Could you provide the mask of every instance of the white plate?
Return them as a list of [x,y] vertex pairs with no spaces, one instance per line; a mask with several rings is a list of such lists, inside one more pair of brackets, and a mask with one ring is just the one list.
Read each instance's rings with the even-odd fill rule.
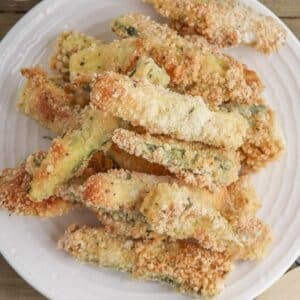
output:
[[[260,74],[266,85],[265,99],[276,109],[285,137],[288,151],[279,162],[273,164],[255,177],[256,187],[264,205],[259,215],[273,227],[275,239],[270,255],[261,263],[242,263],[236,266],[236,270],[227,282],[227,286],[219,299],[251,299],[258,295],[280,277],[296,258],[300,251],[300,202],[299,153],[300,77],[300,44],[289,30],[287,45],[280,49],[280,53],[266,57],[250,49],[242,48],[229,51],[234,55],[246,63]],[[19,161],[38,149],[48,147],[47,141],[43,138],[48,132],[16,111],[15,106],[19,91],[23,81],[19,72],[20,68],[40,63],[45,65],[54,39],[62,30],[75,29],[102,37],[111,38],[109,23],[111,19],[123,13],[136,11],[154,15],[153,9],[137,0],[88,0],[47,0],[42,2],[31,11],[13,28],[0,45],[0,167],[13,167]],[[83,212],[76,212],[67,217],[43,221],[33,218],[9,216],[6,212],[0,212],[0,251],[17,272],[39,291],[51,299],[152,299],[156,297],[163,299],[185,299],[171,290],[158,284],[132,281],[124,274],[77,263],[64,253],[56,249],[57,239],[71,222],[93,222],[93,216]],[[255,0],[246,2],[262,12],[272,14]]]

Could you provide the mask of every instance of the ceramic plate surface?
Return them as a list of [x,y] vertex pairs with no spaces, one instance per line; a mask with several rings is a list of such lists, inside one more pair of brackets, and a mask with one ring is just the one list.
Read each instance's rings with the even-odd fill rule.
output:
[[[239,263],[226,283],[226,288],[218,299],[252,299],[268,287],[283,274],[300,253],[300,170],[299,166],[300,154],[299,140],[300,92],[300,43],[289,31],[286,45],[277,53],[270,56],[264,56],[251,49],[241,48],[228,51],[233,55],[257,71],[264,81],[266,86],[265,96],[269,104],[275,109],[286,141],[287,151],[280,161],[272,164],[268,168],[256,175],[253,179],[263,203],[263,207],[259,215],[273,228],[275,240],[269,256],[261,263]],[[50,133],[16,111],[16,103],[19,91],[24,81],[19,72],[22,67],[39,64],[46,65],[55,38],[61,31],[75,29],[109,40],[113,38],[108,25],[113,18],[128,12],[141,12],[155,17],[154,11],[147,5],[138,0],[47,0],[42,2],[27,14],[9,33],[0,44],[0,168],[12,167],[34,151],[47,148],[49,141],[43,137]],[[0,212],[0,251],[11,265],[34,287],[50,299],[132,299],[153,299],[157,297],[161,300],[172,299],[189,299],[159,284],[133,281],[125,274],[78,263],[56,248],[57,241],[68,225],[75,222],[91,224],[95,222],[94,217],[87,212],[77,211],[66,217],[47,220],[40,220],[35,218],[10,216],[5,212]],[[264,14],[273,14],[258,2],[250,0],[246,2]]]

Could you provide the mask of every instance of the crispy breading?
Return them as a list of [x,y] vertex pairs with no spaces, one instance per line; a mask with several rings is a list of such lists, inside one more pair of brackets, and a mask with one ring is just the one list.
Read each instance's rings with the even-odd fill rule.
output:
[[97,228],[81,227],[77,225],[72,225],[67,230],[64,236],[59,242],[59,247],[80,261],[97,263],[99,266],[110,267],[131,273],[133,277],[143,279],[154,280],[169,284],[181,292],[193,294],[202,294],[205,296],[213,296],[220,292],[224,280],[227,274],[232,270],[233,256],[227,253],[219,253],[206,250],[191,242],[183,241],[170,241],[162,238],[142,240],[136,240],[106,233],[102,228]]
[[134,212],[149,190],[155,185],[161,182],[169,182],[175,179],[167,176],[157,176],[129,171],[127,170],[112,170],[108,172],[96,174],[87,179],[87,181],[80,187],[77,183],[64,186],[58,192],[64,199],[68,199],[72,202],[80,202],[89,208],[97,212],[100,209],[107,211],[114,211],[122,213],[129,213]]
[[65,91],[49,79],[44,71],[37,67],[36,68],[26,69],[22,69],[22,75],[27,78],[27,82],[21,94],[18,106],[21,112],[37,121],[47,128],[59,134],[63,134],[66,130],[75,126],[78,119],[78,110],[76,107],[72,107],[72,102],[74,98],[74,95]]
[[269,245],[272,241],[270,228],[260,220],[253,216],[244,216],[241,218],[235,218],[234,221],[227,220],[222,214],[222,210],[217,210],[214,203],[211,199],[210,193],[204,190],[192,191],[183,186],[179,186],[176,184],[160,183],[150,191],[142,202],[140,209],[153,231],[162,234],[178,239],[186,239],[193,238],[197,240],[202,247],[216,251],[233,251],[237,254],[239,258],[248,259],[260,259],[265,255]]
[[119,72],[126,74],[133,72],[138,60],[144,53],[142,45],[138,39],[130,38],[120,41],[115,41],[109,44],[95,44],[90,47],[77,52],[70,57],[70,80],[80,85],[88,85],[96,74],[106,71],[112,71]]
[[137,62],[135,69],[129,74],[128,73],[129,77],[148,80],[150,83],[161,86],[166,87],[168,86],[170,82],[170,78],[165,70],[157,65],[152,58],[146,56],[142,56]]
[[89,160],[96,151],[101,151],[109,141],[114,130],[119,127],[121,123],[116,119],[112,117],[103,115],[103,113],[88,106],[82,113],[80,119],[78,127],[70,130],[62,137],[55,138],[45,158],[38,169],[34,172],[29,195],[33,201],[41,201],[54,194],[56,188],[70,179],[86,167]]
[[61,74],[65,81],[69,81],[69,69],[70,57],[74,54],[81,50],[88,48],[93,45],[101,45],[102,41],[90,36],[81,33],[76,31],[70,31],[68,32],[64,32],[60,34],[56,40],[55,45],[54,52],[50,60],[50,68],[56,71]]
[[115,163],[119,168],[142,173],[146,173],[154,175],[170,175],[170,172],[163,166],[159,164],[152,163],[147,160],[140,157],[134,156],[136,155],[131,155],[127,152],[121,149],[115,144],[113,143],[109,149],[104,154]]
[[237,0],[210,0],[206,1],[192,0],[146,0],[146,2],[151,3],[159,13],[171,20],[174,28],[183,34],[198,34],[203,36],[211,43],[222,47],[235,46],[242,44],[250,46],[264,53],[270,53],[276,50],[285,42],[286,36],[286,31],[281,24],[272,17],[263,15],[259,13]]
[[30,156],[29,159],[30,163],[24,162],[18,167],[15,169],[5,169],[0,176],[0,208],[7,210],[11,213],[20,215],[31,216],[35,216],[43,218],[61,216],[68,213],[74,206],[73,202],[64,201],[61,197],[53,196],[41,203],[32,202],[28,196],[28,190],[30,189],[31,175],[27,169],[33,169],[27,165],[33,162],[38,165],[44,157],[45,153],[37,153]]
[[226,186],[238,180],[240,168],[240,159],[238,153],[234,151],[227,151],[223,149],[211,147],[202,144],[182,142],[163,137],[154,137],[148,134],[141,135],[125,129],[118,129],[114,131],[112,139],[120,148],[135,156],[141,157],[151,162],[160,164],[166,168],[178,178],[187,184],[189,184],[201,187],[206,186],[212,190]]
[[[71,94],[65,92],[61,87],[53,85],[51,81],[47,76],[45,72],[38,68],[24,70],[24,75],[29,78],[27,85],[24,89],[24,93],[21,97],[19,104],[21,112],[34,119],[43,126],[54,131],[57,134],[62,135],[68,130],[80,123],[80,112],[71,105]],[[153,164],[141,158],[137,158],[120,149],[116,145],[112,145],[106,152],[105,156],[99,152],[94,155],[89,164],[89,168],[85,169],[85,174],[94,174],[98,172],[103,172],[113,167],[113,163],[119,167],[133,171],[148,173],[156,175],[166,175],[170,173],[162,166],[157,164]],[[135,77],[144,75],[150,80],[155,79],[156,83],[158,79],[166,82],[167,78],[162,69],[158,70],[154,63],[143,57],[138,62]],[[158,76],[148,77],[152,74],[151,69],[155,70]],[[47,98],[40,96],[47,93]],[[46,108],[50,106],[50,113]],[[60,111],[67,112],[61,115]],[[35,84],[34,90],[32,80]],[[46,105],[44,102],[45,98],[47,101]],[[109,159],[113,161],[112,163]]]
[[160,183],[151,189],[141,203],[140,210],[145,217],[151,228],[155,232],[167,235],[176,239],[187,239],[192,238],[198,241],[202,247],[222,252],[226,250],[238,251],[241,243],[228,222],[219,211],[214,208],[214,204],[211,200],[211,196],[209,192],[204,190],[197,193],[191,193],[189,189],[182,186],[180,187],[175,183],[171,185],[166,183]]
[[179,139],[189,141],[199,141],[209,145],[236,149],[242,144],[248,128],[246,120],[237,113],[227,113],[210,111],[201,98],[178,94],[160,86],[154,85],[144,80],[136,80],[123,75],[112,72],[106,72],[97,76],[92,86],[91,101],[94,106],[104,111],[131,123],[133,125],[138,125],[146,128],[149,133],[158,134],[166,134]]
[[278,127],[275,114],[272,109],[267,106],[262,104],[258,105],[251,105],[231,104],[229,103],[223,106],[227,111],[235,111],[240,113],[248,121],[250,130],[248,130],[244,143],[240,148],[241,157],[243,168],[243,173],[247,173],[260,170],[269,163],[279,158],[279,157],[283,152],[285,147],[283,139]]
[[220,210],[222,211],[222,215],[227,219],[231,221],[234,219],[238,219],[243,218],[247,216],[255,216],[257,212],[261,207],[261,203],[258,197],[255,189],[253,185],[251,184],[249,176],[240,176],[239,180],[227,187],[227,199],[220,204]]
[[182,93],[187,93],[193,95],[200,95],[212,106],[218,105],[224,102],[231,101],[242,103],[256,103],[263,89],[263,85],[257,74],[233,58],[217,52],[206,46],[199,47],[200,43],[194,43],[181,37],[173,30],[166,25],[159,24],[147,17],[139,14],[134,14],[121,17],[115,20],[112,25],[112,29],[118,36],[123,38],[134,35],[143,40],[144,48],[157,64],[165,69],[171,78],[171,83],[170,87],[175,91]]
[[157,236],[158,234],[152,231],[149,224],[145,220],[142,214],[127,214],[120,212],[114,211],[116,212],[102,210],[100,209],[97,213],[97,217],[98,219],[104,227],[105,231],[113,234],[117,234],[126,237],[137,239],[143,238],[144,239],[150,239]]
[[[268,226],[254,216],[259,205],[257,199],[247,181],[244,179],[227,190],[225,189],[213,194],[206,189],[187,187],[166,176],[156,176],[121,170],[114,170],[107,173],[93,175],[82,185],[77,183],[63,186],[58,193],[62,198],[72,202],[80,203],[97,213],[99,219],[103,224],[108,232],[113,232],[118,234],[135,238],[150,238],[157,233],[167,235],[177,239],[194,238],[205,248],[217,251],[232,251],[240,258],[253,260],[262,258],[265,254],[271,241],[271,234]],[[233,195],[227,191],[232,191]]]

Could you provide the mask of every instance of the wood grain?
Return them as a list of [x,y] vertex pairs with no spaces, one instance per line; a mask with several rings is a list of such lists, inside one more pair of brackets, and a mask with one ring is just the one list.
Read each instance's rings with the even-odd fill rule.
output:
[[300,1],[298,0],[260,0],[263,4],[270,8],[277,16],[282,17],[300,17]]
[[23,14],[7,12],[8,13],[0,13],[0,41],[4,36],[9,30],[23,15]]
[[[0,300],[39,300],[46,299],[28,285],[5,261],[0,254]],[[23,14],[35,5],[41,1],[39,0],[0,0],[0,41],[7,31],[23,16]],[[261,0],[261,2],[271,9],[274,13],[280,17],[296,35],[300,40],[300,0]]]
[[18,275],[16,273],[6,262],[0,254],[0,300],[41,300],[46,298],[42,296],[31,287]]
[[0,12],[26,12],[30,9],[35,5],[41,1],[39,0],[0,0]]

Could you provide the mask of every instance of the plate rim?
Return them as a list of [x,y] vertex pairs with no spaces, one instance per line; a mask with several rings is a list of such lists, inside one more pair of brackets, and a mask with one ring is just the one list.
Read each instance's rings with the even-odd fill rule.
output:
[[[48,8],[49,4],[59,3],[60,4],[71,0],[45,0],[38,3],[23,15],[5,35],[0,42],[0,52],[8,46],[14,38],[14,36],[20,32],[22,28],[29,20],[37,15],[41,11]],[[278,272],[273,274],[263,283],[258,286],[255,291],[251,293],[250,298],[255,298],[266,290],[276,282],[288,269],[300,254],[300,238],[294,248],[296,249],[290,254],[289,258],[282,259],[280,263],[277,264]],[[8,264],[15,272],[40,294],[47,298],[52,298],[51,293],[44,284],[41,285],[38,281],[34,281],[31,277],[28,271],[27,271],[17,264],[14,260],[9,258],[9,253],[2,250],[0,244],[0,253]],[[242,0],[242,2],[250,2],[249,5],[253,4],[273,17],[284,27],[292,41],[294,43],[300,48],[300,41],[287,25],[270,9],[258,0]]]

